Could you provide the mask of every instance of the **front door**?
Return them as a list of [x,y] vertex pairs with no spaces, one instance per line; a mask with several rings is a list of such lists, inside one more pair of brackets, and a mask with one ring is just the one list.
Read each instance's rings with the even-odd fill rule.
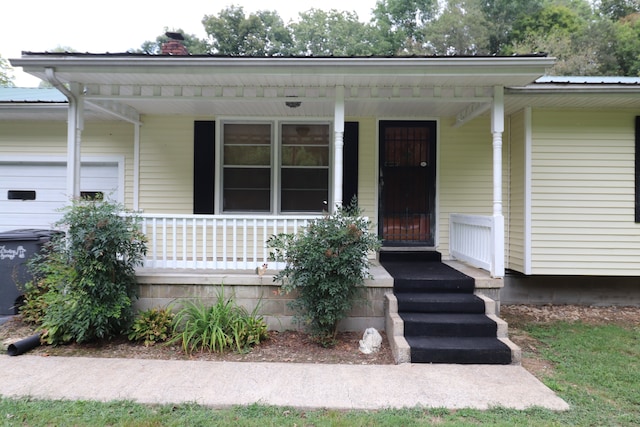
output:
[[385,246],[434,246],[435,211],[436,143],[436,121],[381,121],[379,127],[379,182],[379,234],[383,239]]

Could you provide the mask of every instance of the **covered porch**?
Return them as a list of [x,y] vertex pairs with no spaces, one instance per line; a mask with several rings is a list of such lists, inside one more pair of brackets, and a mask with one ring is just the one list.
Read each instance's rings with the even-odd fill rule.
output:
[[[446,191],[441,174],[445,162],[436,153],[433,203],[428,214],[431,237],[429,249],[441,251],[446,259],[482,269],[493,279],[504,276],[505,226],[503,207],[503,140],[505,116],[513,112],[504,97],[505,88],[527,85],[542,75],[554,60],[541,56],[501,57],[407,58],[238,58],[203,56],[157,56],[124,54],[23,53],[22,58],[11,60],[12,64],[52,84],[67,97],[67,194],[80,197],[80,169],[83,146],[83,130],[87,120],[125,121],[134,127],[125,190],[125,205],[140,214],[143,229],[150,242],[141,280],[161,282],[160,276],[174,277],[179,271],[182,277],[215,278],[230,271],[261,281],[268,276],[259,277],[252,271],[266,263],[271,270],[280,267],[270,262],[266,241],[271,234],[296,231],[323,212],[287,212],[279,205],[284,197],[277,185],[282,178],[280,160],[272,153],[272,190],[265,213],[227,210],[221,194],[214,193],[205,209],[198,208],[194,199],[200,180],[194,178],[189,188],[194,197],[157,195],[170,182],[165,179],[188,165],[165,163],[151,174],[155,157],[176,138],[184,145],[194,138],[190,132],[163,134],[162,122],[174,120],[210,121],[216,129],[211,133],[215,160],[210,178],[218,187],[225,176],[221,123],[252,123],[270,120],[279,123],[326,122],[330,130],[327,163],[326,210],[331,210],[345,202],[345,122],[374,124],[360,131],[355,195],[374,224],[382,220],[380,194],[381,183],[378,123],[383,120],[426,120],[437,123],[435,144],[440,148],[448,145],[447,130],[463,128],[478,117],[490,115],[485,135],[476,135],[477,144],[490,140],[490,176],[490,198],[480,210],[459,200],[457,211],[441,202]],[[275,135],[283,128],[275,126]]]

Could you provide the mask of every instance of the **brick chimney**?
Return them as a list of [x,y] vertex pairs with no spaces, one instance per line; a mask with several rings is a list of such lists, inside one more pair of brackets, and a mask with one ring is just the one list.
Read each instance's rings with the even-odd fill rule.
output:
[[162,44],[161,49],[161,55],[189,55],[188,49],[184,46],[182,42],[185,39],[181,33],[173,32],[166,32],[165,34],[169,39],[167,42]]

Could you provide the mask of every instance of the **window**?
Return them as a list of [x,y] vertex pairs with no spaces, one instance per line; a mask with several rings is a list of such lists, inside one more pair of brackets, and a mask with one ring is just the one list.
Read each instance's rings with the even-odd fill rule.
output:
[[271,212],[271,179],[272,135],[270,124],[225,124],[223,136],[224,145],[223,154],[224,161],[223,174],[223,211],[240,211]]
[[[226,212],[280,212],[285,213],[308,212],[321,212],[326,209],[329,198],[330,128],[328,124],[297,124],[286,123],[276,126],[271,123],[223,123],[222,210]],[[273,165],[279,166],[275,171]]]
[[281,202],[280,211],[285,212],[320,212],[327,209],[329,198],[329,125],[282,124],[281,139]]
[[36,191],[32,190],[8,190],[7,197],[8,200],[20,200],[24,201],[29,200],[36,200]]

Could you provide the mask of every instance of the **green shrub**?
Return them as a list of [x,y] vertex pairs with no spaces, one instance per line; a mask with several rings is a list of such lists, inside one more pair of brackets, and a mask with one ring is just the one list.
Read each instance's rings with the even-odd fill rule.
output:
[[371,276],[368,272],[369,262],[367,256],[368,252],[377,250],[380,246],[380,239],[370,231],[371,223],[362,216],[354,199],[349,206],[338,209],[336,213],[314,220],[297,234],[280,234],[270,237],[267,243],[273,250],[272,259],[285,262],[285,268],[274,277],[274,281],[278,281],[283,291],[287,293],[296,290],[298,295],[289,305],[295,311],[297,320],[308,326],[310,332],[318,342],[324,346],[334,346],[338,322],[344,318],[351,309],[366,278]]
[[163,342],[169,339],[173,329],[174,313],[168,308],[154,308],[138,313],[135,319],[127,338],[132,341],[144,341],[144,346],[150,346],[159,342]]
[[66,258],[64,254],[56,250],[55,242],[51,242],[43,247],[40,253],[33,256],[28,262],[28,267],[33,276],[32,280],[28,282],[24,285],[24,300],[19,310],[23,320],[28,323],[39,325],[42,324],[44,316],[48,309],[48,300],[52,300],[52,294],[58,292],[60,283],[67,283],[71,281],[76,273],[74,269],[66,262]]
[[259,343],[268,337],[266,324],[262,316],[257,315],[258,306],[251,314],[243,307],[236,304],[232,298],[225,298],[223,287],[218,296],[217,302],[212,306],[206,306],[200,301],[185,300],[182,304],[182,309],[177,313],[174,329],[174,337],[171,342],[181,341],[183,349],[187,354],[196,351],[222,352],[228,349],[233,349],[239,352],[245,352],[252,346]]
[[46,282],[45,293],[41,295],[47,311],[41,316],[41,328],[44,332],[43,339],[50,344],[59,344],[72,341],[83,342],[112,337],[127,332],[133,318],[132,299],[136,297],[137,287],[134,268],[141,264],[146,250],[145,236],[138,230],[136,217],[132,215],[121,215],[125,210],[122,206],[102,200],[73,200],[58,225],[67,230],[66,237],[52,240],[52,247],[33,267],[34,275]]

